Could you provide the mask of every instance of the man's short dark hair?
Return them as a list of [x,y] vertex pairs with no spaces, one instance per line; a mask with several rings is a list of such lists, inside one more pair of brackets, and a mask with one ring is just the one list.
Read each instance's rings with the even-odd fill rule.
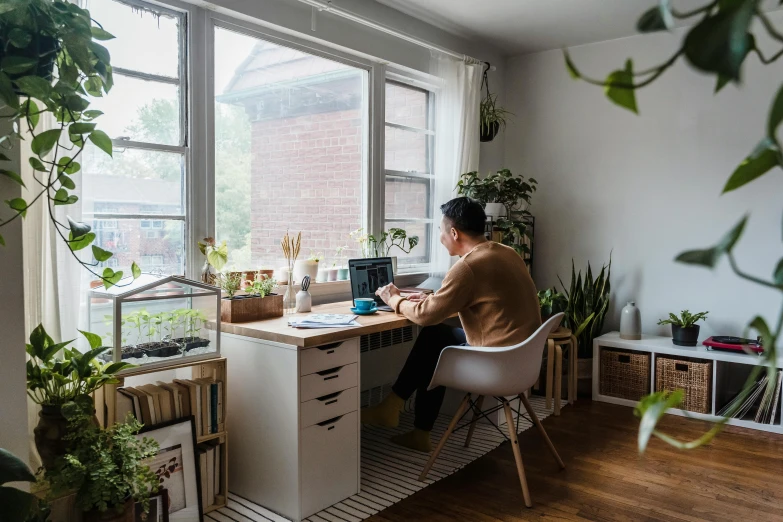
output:
[[451,221],[453,227],[460,231],[473,236],[484,235],[486,216],[483,206],[477,201],[467,197],[458,197],[447,202],[440,207],[443,215]]

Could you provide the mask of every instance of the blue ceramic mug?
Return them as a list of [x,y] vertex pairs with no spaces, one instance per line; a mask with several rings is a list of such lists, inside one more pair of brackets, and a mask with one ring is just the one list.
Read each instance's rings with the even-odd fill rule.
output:
[[374,298],[355,298],[354,303],[356,308],[361,311],[368,311],[376,307]]

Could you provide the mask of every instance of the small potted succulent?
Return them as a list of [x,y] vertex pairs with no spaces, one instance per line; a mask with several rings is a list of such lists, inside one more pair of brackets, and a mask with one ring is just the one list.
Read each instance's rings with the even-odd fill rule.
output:
[[34,429],[35,443],[44,468],[48,470],[54,467],[56,459],[65,453],[66,447],[64,437],[67,431],[67,422],[62,409],[78,403],[85,409],[94,411],[94,404],[90,394],[106,384],[118,384],[117,373],[133,366],[125,362],[102,364],[95,358],[111,348],[102,346],[101,336],[87,332],[81,332],[89,343],[91,349],[84,353],[68,346],[74,341],[55,343],[42,326],[38,325],[30,335],[26,350],[30,358],[27,364],[27,392],[32,401],[41,406],[38,425]]
[[558,292],[554,287],[550,289],[544,290],[538,292],[538,298],[542,320],[545,321],[557,313],[564,312],[568,306],[568,300],[566,296]]
[[[51,493],[54,498],[75,491],[77,505],[84,511],[83,521],[88,522],[135,522],[137,515],[144,516],[149,510],[149,495],[158,491],[159,479],[145,462],[159,452],[158,442],[148,438],[138,439],[136,435],[142,426],[130,414],[125,422],[117,423],[105,430],[91,421],[91,415],[76,405],[63,411],[68,420],[67,453],[58,459],[54,468],[47,471],[45,477],[51,487]],[[135,513],[135,505],[139,501],[144,513]]]
[[340,246],[336,248],[336,259],[338,264],[337,267],[338,267],[337,280],[340,281],[349,280],[349,270],[346,261],[346,257],[344,251],[349,247],[346,245],[344,246]]
[[697,346],[700,327],[696,323],[701,320],[705,320],[709,312],[700,312],[692,315],[688,310],[683,310],[679,317],[672,313],[669,314],[669,318],[659,320],[658,325],[671,325],[672,328],[673,344],[680,346]]

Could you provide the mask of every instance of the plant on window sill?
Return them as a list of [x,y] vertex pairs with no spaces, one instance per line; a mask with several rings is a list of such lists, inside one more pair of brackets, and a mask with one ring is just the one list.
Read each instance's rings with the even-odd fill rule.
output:
[[[18,218],[24,218],[28,209],[38,201],[47,205],[48,216],[56,233],[68,246],[75,259],[108,288],[118,283],[124,273],[105,266],[99,273],[99,264],[108,260],[114,254],[93,244],[96,236],[89,225],[68,218],[67,224],[56,218],[56,206],[73,205],[79,198],[70,192],[76,188],[75,176],[82,168],[77,160],[88,141],[112,156],[112,141],[105,133],[97,129],[94,120],[103,113],[90,109],[86,95],[98,97],[108,94],[113,84],[109,51],[94,40],[107,40],[115,38],[92,21],[89,12],[72,3],[59,0],[9,0],[0,5],[0,119],[13,124],[13,132],[0,138],[0,146],[7,151],[18,145],[17,140],[23,140],[22,128],[30,135],[33,155],[27,159],[34,172],[30,179],[24,180],[20,174],[0,167],[0,175],[24,187],[35,184],[34,195],[29,201],[19,197],[5,201],[14,214],[0,221],[0,231]],[[36,131],[42,115],[50,115],[58,122],[51,130]],[[76,253],[91,246],[94,261],[85,261]],[[134,279],[142,273],[134,261],[130,269]],[[7,155],[0,152],[0,162],[11,161]],[[6,244],[0,234],[0,245]]]
[[[350,233],[350,237],[359,243],[364,257],[384,257],[388,256],[393,248],[397,248],[408,255],[419,243],[419,236],[414,236],[408,237],[406,231],[401,228],[392,228],[387,231],[382,231],[377,237],[372,234],[363,234],[363,227]],[[406,247],[406,239],[407,241],[407,250]]]
[[[713,0],[696,9],[684,12],[673,9],[670,0],[660,0],[659,5],[646,11],[637,22],[637,29],[643,33],[672,29],[675,19],[686,20],[695,19],[695,24],[688,30],[679,47],[669,58],[657,66],[641,71],[634,71],[632,59],[628,59],[623,68],[612,71],[604,81],[587,78],[577,68],[568,54],[564,53],[566,68],[572,77],[604,88],[609,101],[638,114],[635,91],[653,83],[682,58],[698,71],[716,76],[716,94],[729,83],[740,84],[742,65],[749,56],[755,55],[764,66],[774,63],[783,55],[783,33],[762,9],[759,0]],[[696,439],[689,441],[678,440],[657,429],[657,423],[666,411],[679,405],[683,397],[681,390],[673,393],[660,392],[649,395],[640,402],[635,411],[640,420],[638,443],[640,452],[644,452],[652,435],[678,448],[691,449],[710,442],[742,404],[762,371],[766,370],[769,382],[775,382],[778,341],[783,333],[783,307],[776,322],[769,323],[760,315],[753,318],[746,328],[760,334],[764,347],[763,354],[749,376],[734,407],[709,430]],[[739,189],[777,167],[783,166],[783,157],[777,131],[783,120],[783,85],[772,102],[763,135],[758,145],[737,167],[724,185],[723,194]],[[738,265],[733,251],[743,232],[748,218],[747,214],[715,245],[708,248],[683,252],[675,259],[680,262],[714,269],[723,258],[727,259],[732,270],[738,277],[762,287],[783,292],[783,259],[779,260],[772,272],[771,280],[745,273]],[[754,28],[767,34],[779,48],[773,54],[766,54],[757,46]]]

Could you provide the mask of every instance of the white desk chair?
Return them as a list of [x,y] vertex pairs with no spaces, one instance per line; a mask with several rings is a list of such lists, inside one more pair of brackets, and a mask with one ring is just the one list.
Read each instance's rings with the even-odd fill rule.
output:
[[[488,418],[488,414],[503,408],[506,416],[508,431],[514,454],[525,503],[528,508],[532,506],[517,437],[517,428],[512,415],[512,409],[506,397],[518,398],[525,407],[532,423],[536,425],[561,469],[565,466],[524,394],[532,387],[538,378],[544,350],[549,333],[558,327],[564,314],[560,313],[552,317],[525,341],[512,347],[500,348],[464,346],[449,346],[442,351],[434,374],[429,389],[441,386],[463,390],[468,392],[419,477],[420,482],[424,480],[450,435],[456,430],[470,425],[465,445],[469,445],[478,417]],[[484,396],[493,396],[502,404],[484,412],[480,411]],[[455,427],[468,412],[468,404],[473,411],[472,420],[459,428]],[[478,395],[475,403],[471,398],[472,394]],[[516,409],[518,415],[517,423],[522,414]]]

